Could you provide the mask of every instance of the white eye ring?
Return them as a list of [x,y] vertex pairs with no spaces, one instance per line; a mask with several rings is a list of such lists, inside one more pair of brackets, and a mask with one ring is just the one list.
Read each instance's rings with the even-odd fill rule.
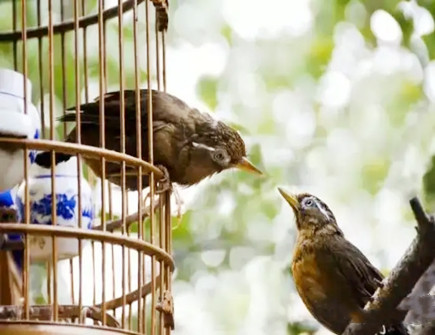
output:
[[225,159],[225,155],[221,152],[218,152],[214,154],[215,159],[219,161],[223,161]]
[[314,204],[313,200],[309,199],[305,202],[306,206],[310,207],[314,205]]

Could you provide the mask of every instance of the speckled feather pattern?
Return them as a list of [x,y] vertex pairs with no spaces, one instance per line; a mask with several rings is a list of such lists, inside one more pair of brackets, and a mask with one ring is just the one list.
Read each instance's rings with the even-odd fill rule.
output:
[[[327,205],[318,198],[310,194],[305,193],[297,195],[296,199],[300,206],[295,214],[298,228],[298,235],[292,262],[292,272],[297,290],[307,308],[319,322],[336,334],[341,334],[349,322],[360,322],[362,318],[362,312],[365,305],[381,284],[383,276],[355,246],[345,239],[344,235],[338,226],[334,215]],[[404,335],[408,334],[402,324],[387,327],[386,335]],[[309,209],[301,206],[305,198],[315,202]]]
[[[154,164],[164,166],[168,171],[171,181],[183,185],[192,185],[231,166],[220,166],[213,161],[209,152],[200,152],[192,143],[199,143],[212,149],[217,148],[224,148],[230,157],[230,163],[235,164],[246,155],[245,145],[240,135],[233,129],[222,122],[216,120],[206,113],[202,113],[188,105],[176,97],[160,91],[152,90],[154,154]],[[120,137],[120,92],[112,92],[106,94],[104,98],[105,136],[105,149],[121,152]],[[100,99],[79,106],[81,118],[81,138],[83,144],[99,147]],[[135,90],[124,90],[125,112],[125,152],[132,156],[137,156],[136,135],[136,107]],[[148,131],[147,127],[148,103],[148,90],[140,90],[142,143],[142,159],[148,160]],[[120,186],[120,165],[115,163],[106,163],[106,176],[108,180]],[[127,168],[127,188],[132,189],[137,189],[136,169]],[[98,176],[101,176],[100,160],[84,157],[86,162]],[[60,118],[61,122],[69,122],[77,120],[75,111]],[[36,162],[43,166],[50,165],[49,154],[44,157],[40,154]],[[67,137],[67,142],[76,142],[76,132],[75,127]],[[69,159],[69,155],[59,153],[56,157],[57,162]],[[142,183],[143,187],[148,186],[148,176],[144,175]]]

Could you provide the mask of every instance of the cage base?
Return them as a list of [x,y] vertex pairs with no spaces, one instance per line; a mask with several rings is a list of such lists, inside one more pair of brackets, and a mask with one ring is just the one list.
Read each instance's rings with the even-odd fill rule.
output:
[[28,321],[0,321],[0,334],[5,335],[89,335],[102,335],[137,334],[136,332],[132,332],[120,329],[109,328],[89,326],[70,324],[60,324],[45,322],[45,323]]

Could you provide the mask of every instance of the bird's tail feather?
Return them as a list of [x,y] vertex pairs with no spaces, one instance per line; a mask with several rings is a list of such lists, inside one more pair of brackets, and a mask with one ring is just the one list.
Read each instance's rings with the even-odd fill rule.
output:
[[67,113],[63,115],[58,118],[59,121],[64,122],[71,122],[76,121],[76,113]]
[[[51,166],[51,152],[47,151],[45,151],[37,154],[35,159],[35,163],[42,167],[46,168],[50,168]],[[62,162],[68,161],[72,156],[68,154],[57,152],[55,154],[55,165],[56,165]]]

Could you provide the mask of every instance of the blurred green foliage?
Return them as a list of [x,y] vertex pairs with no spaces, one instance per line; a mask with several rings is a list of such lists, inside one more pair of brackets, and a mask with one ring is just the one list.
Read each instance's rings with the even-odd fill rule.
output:
[[205,76],[199,79],[197,86],[197,90],[198,94],[201,98],[208,106],[211,110],[215,109],[217,105],[217,88],[218,82],[217,78],[214,78],[210,76]]
[[316,329],[308,326],[302,323],[295,322],[293,323],[289,323],[287,327],[287,333],[290,335],[295,335],[303,333],[304,334],[310,335],[315,334]]
[[431,161],[426,172],[425,173],[423,177],[423,184],[426,197],[426,200],[430,203],[432,211],[433,210],[435,209],[435,156],[432,156]]

